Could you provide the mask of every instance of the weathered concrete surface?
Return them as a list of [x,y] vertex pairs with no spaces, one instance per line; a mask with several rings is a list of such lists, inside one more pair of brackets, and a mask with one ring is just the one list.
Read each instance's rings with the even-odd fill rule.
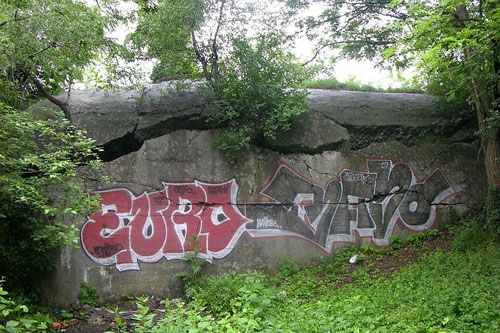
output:
[[[343,244],[371,242],[378,246],[387,245],[389,237],[395,233],[404,237],[409,233],[422,231],[447,223],[452,210],[460,214],[478,207],[485,193],[485,178],[481,162],[477,158],[477,147],[460,139],[468,137],[467,127],[456,128],[453,140],[433,136],[402,143],[391,136],[381,136],[352,150],[347,143],[354,139],[350,129],[364,126],[381,132],[412,127],[418,131],[431,130],[441,115],[425,111],[432,106],[433,97],[418,95],[312,91],[308,101],[314,110],[291,132],[264,147],[252,146],[236,164],[229,164],[211,142],[220,130],[209,128],[204,121],[209,109],[193,90],[168,96],[156,96],[157,101],[135,106],[136,117],[126,118],[125,130],[119,129],[119,121],[111,119],[110,133],[101,133],[104,127],[98,127],[113,113],[108,110],[94,111],[92,99],[85,101],[86,118],[78,118],[81,124],[97,137],[104,148],[114,141],[115,157],[104,164],[100,172],[111,179],[112,185],[86,180],[92,190],[101,191],[102,210],[81,221],[81,249],[62,249],[57,270],[47,284],[45,302],[57,306],[66,306],[77,298],[80,284],[85,281],[96,287],[104,300],[117,299],[124,295],[155,294],[161,296],[180,295],[180,284],[173,276],[188,266],[180,258],[191,249],[188,241],[196,234],[201,248],[200,256],[212,262],[205,269],[207,273],[255,270],[275,271],[283,259],[290,259],[304,265],[314,263]],[[130,132],[140,144],[130,150],[118,136]],[[374,121],[360,118],[368,117],[374,112],[381,116]],[[127,105],[118,115],[131,113]],[[85,178],[87,170],[81,169],[81,176]],[[399,109],[398,100],[404,107]]]
[[435,109],[436,98],[430,95],[403,93],[383,93],[356,91],[328,90],[321,89],[311,89],[308,98],[308,102],[312,109],[325,115],[342,125],[361,126],[374,126],[378,127],[395,125],[398,126],[425,127],[432,126],[434,121],[438,120],[441,116],[439,112]]
[[[307,101],[313,112],[300,120],[295,131],[279,134],[277,141],[265,143],[269,147],[273,147],[282,152],[291,152],[296,151],[313,153],[340,147],[344,142],[349,141],[351,149],[365,148],[370,142],[382,142],[390,138],[408,144],[439,127],[440,132],[457,131],[457,123],[443,120],[443,115],[435,107],[436,99],[430,95],[399,93],[380,93],[315,89],[310,89]],[[103,159],[108,161],[139,148],[145,140],[167,134],[177,129],[209,129],[214,127],[208,121],[208,115],[212,112],[207,95],[198,89],[198,84],[181,91],[173,90],[172,86],[163,83],[148,86],[144,91],[122,91],[106,93],[102,91],[80,90],[72,92],[70,102],[71,111],[74,123],[87,130],[89,136],[106,150]],[[47,101],[36,104],[33,109],[42,106],[56,109],[54,105]],[[66,95],[59,95],[59,99],[66,100]]]
[[321,152],[327,150],[333,150],[338,149],[349,141],[349,134],[346,128],[322,114],[317,112],[310,112],[298,119],[295,126],[290,131],[278,133],[275,141],[266,142],[266,146],[275,150],[288,153],[298,152],[313,153]]

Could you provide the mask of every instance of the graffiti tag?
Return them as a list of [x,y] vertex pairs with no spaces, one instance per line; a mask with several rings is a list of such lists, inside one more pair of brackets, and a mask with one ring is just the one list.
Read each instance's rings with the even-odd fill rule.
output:
[[441,170],[437,169],[421,182],[407,163],[368,159],[365,171],[342,170],[336,177],[329,180],[323,185],[313,183],[285,164],[280,164],[266,185],[259,193],[269,201],[247,205],[244,215],[238,208],[237,199],[238,185],[234,179],[220,184],[209,184],[196,181],[192,183],[163,183],[163,190],[155,192],[145,192],[137,197],[126,188],[95,192],[101,197],[101,209],[90,217],[81,229],[81,240],[83,249],[92,260],[103,265],[115,265],[119,271],[140,269],[138,262],[156,262],[163,258],[170,259],[182,259],[185,254],[194,250],[191,240],[196,239],[199,247],[199,256],[210,261],[214,258],[223,258],[229,254],[245,231],[253,238],[264,237],[298,237],[307,239],[331,254],[335,243],[353,242],[358,238],[368,238],[377,246],[387,246],[396,224],[413,231],[423,231],[431,227],[436,220],[438,204],[456,192]]

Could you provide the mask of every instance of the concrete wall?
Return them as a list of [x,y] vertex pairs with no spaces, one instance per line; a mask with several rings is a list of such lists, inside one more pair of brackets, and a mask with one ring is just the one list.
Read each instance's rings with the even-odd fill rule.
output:
[[81,244],[79,249],[66,248],[61,251],[59,265],[47,285],[46,302],[56,306],[66,306],[77,298],[80,284],[85,281],[96,287],[105,301],[125,295],[155,294],[161,296],[175,296],[180,294],[180,283],[172,276],[187,267],[182,256],[193,250],[190,241],[195,234],[201,250],[199,255],[210,262],[205,271],[213,273],[254,270],[274,271],[285,258],[301,264],[313,264],[344,244],[372,242],[376,246],[386,246],[391,235],[397,234],[402,236],[440,226],[449,221],[450,210],[462,213],[478,207],[485,193],[485,179],[469,121],[456,113],[438,112],[434,98],[427,95],[311,90],[308,98],[312,112],[301,119],[293,130],[262,146],[254,146],[234,165],[229,164],[211,142],[220,130],[207,125],[206,118],[211,112],[206,99],[193,88],[181,92],[167,93],[162,85],[153,85],[144,97],[133,91],[106,95],[101,92],[75,91],[70,102],[74,121],[82,127],[105,149],[102,175],[110,177],[112,184],[102,184],[86,169],[81,169],[81,176],[89,187],[101,196],[101,210],[81,221]]

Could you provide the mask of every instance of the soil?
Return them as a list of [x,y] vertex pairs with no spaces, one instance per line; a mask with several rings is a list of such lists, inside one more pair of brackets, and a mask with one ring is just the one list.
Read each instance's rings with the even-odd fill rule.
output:
[[[396,271],[402,267],[418,262],[422,255],[435,252],[439,250],[448,250],[453,239],[451,235],[446,234],[437,238],[425,241],[421,246],[416,247],[407,245],[400,249],[383,254],[378,253],[369,255],[369,260],[360,261],[354,264],[346,263],[346,269],[341,276],[341,281],[335,284],[338,286],[355,282],[353,276],[358,269],[364,269],[372,276],[378,276],[389,277]],[[76,315],[72,322],[65,323],[64,329],[62,323],[53,323],[58,328],[52,330],[53,332],[88,333],[117,332],[117,327],[115,321],[115,314],[109,310],[118,308],[123,324],[127,331],[132,331],[133,316],[139,312],[135,300],[131,299],[109,304],[105,307],[96,308],[85,305],[80,306],[78,305],[70,311]],[[149,313],[157,313],[156,320],[163,317],[162,311],[165,307],[165,301],[152,296],[143,304],[149,307]],[[167,300],[175,307],[178,300]]]

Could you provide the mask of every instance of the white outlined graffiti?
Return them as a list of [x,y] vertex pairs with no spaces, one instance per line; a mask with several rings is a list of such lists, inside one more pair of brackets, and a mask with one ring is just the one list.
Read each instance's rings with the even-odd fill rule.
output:
[[435,169],[425,180],[419,181],[408,164],[384,159],[366,159],[366,171],[342,170],[322,186],[307,179],[284,163],[279,163],[274,173],[260,192],[267,202],[245,203],[245,215],[240,212],[237,201],[238,185],[234,179],[221,184],[210,184],[197,181],[190,183],[163,183],[162,191],[141,193],[138,197],[125,188],[95,192],[101,196],[101,209],[90,217],[81,229],[81,244],[86,254],[95,262],[105,265],[115,265],[119,271],[140,269],[138,261],[152,263],[163,259],[180,259],[193,250],[190,240],[197,239],[200,250],[199,256],[208,260],[223,258],[230,253],[245,231],[253,238],[266,237],[298,237],[314,243],[321,249],[329,253],[333,251],[335,243],[350,243],[359,238],[368,238],[377,246],[386,246],[397,224],[415,232],[426,230],[434,224],[437,216],[438,204],[454,194],[455,190],[441,169]]
[[115,264],[118,271],[139,270],[138,259],[143,262],[158,262],[161,258],[172,259],[182,259],[186,253],[194,251],[190,242],[195,235],[200,249],[199,256],[210,261],[214,258],[222,258],[231,252],[239,238],[245,230],[245,224],[252,222],[239,211],[236,205],[238,186],[234,179],[220,184],[209,184],[196,181],[192,183],[163,183],[163,189],[157,192],[143,193],[137,197],[127,189],[118,189],[96,192],[101,198],[101,209],[90,217],[81,230],[81,241],[83,249],[90,258],[96,262],[105,265]]
[[279,163],[272,177],[259,193],[270,201],[267,205],[249,205],[246,210],[246,215],[254,221],[266,217],[281,222],[274,228],[263,228],[255,224],[247,226],[249,234],[253,237],[263,237],[298,236],[312,241],[330,254],[334,243],[352,243],[358,238],[368,238],[377,246],[388,246],[389,239],[398,223],[410,231],[425,231],[434,224],[439,203],[456,193],[441,169],[434,170],[426,179],[419,181],[410,166],[403,162],[396,162],[386,159],[366,159],[366,171],[341,170],[337,177],[331,179],[324,185],[317,184],[308,180],[284,163]]

